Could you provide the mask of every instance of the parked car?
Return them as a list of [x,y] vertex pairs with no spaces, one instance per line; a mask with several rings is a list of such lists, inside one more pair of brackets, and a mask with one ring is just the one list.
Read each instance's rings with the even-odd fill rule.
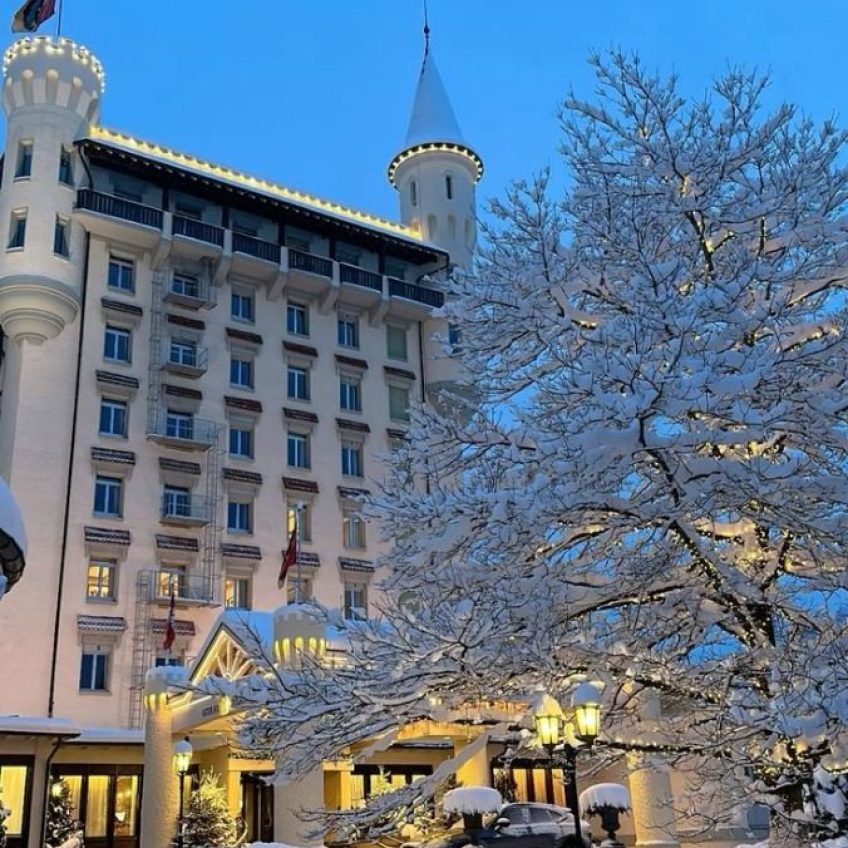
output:
[[[552,837],[555,848],[576,848],[577,844],[574,817],[571,811],[566,808],[550,804],[529,802],[517,802],[504,805],[499,812],[495,825],[497,832],[504,836],[515,836],[536,835]],[[584,823],[582,830],[583,841],[585,846],[591,845],[590,832],[588,823]]]

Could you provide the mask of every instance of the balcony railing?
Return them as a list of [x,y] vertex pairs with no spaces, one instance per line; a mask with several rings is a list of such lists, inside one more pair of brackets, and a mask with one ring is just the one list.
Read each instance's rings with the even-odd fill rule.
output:
[[340,263],[340,282],[371,289],[378,292],[382,292],[382,275],[356,266]]
[[218,425],[212,421],[195,417],[180,416],[165,413],[158,416],[151,431],[148,435],[152,438],[172,446],[189,450],[206,449],[216,441],[218,432]]
[[161,230],[163,225],[163,214],[162,210],[139,203],[89,189],[80,189],[77,194],[77,208],[129,221],[138,224]]
[[191,575],[166,571],[150,571],[146,573],[151,598],[161,602],[169,602],[172,590],[177,601],[200,603],[207,603],[213,600],[213,581],[201,575]]
[[216,245],[223,248],[224,242],[224,229],[204,222],[178,215],[173,215],[173,235],[183,236]]
[[208,523],[210,519],[210,510],[208,501],[204,498],[188,494],[167,492],[163,495],[161,517],[164,522],[182,524],[200,525]]
[[331,259],[304,252],[290,248],[288,252],[290,269],[299,270],[325,277],[331,279],[333,275],[333,263]]
[[170,343],[168,350],[168,355],[163,367],[169,372],[194,377],[200,376],[206,372],[208,360],[208,352],[207,348],[197,345],[189,347],[189,346]]
[[279,245],[240,233],[234,232],[232,238],[232,246],[233,252],[243,253],[275,264],[279,264],[281,256],[281,249]]
[[428,288],[389,277],[389,292],[390,296],[395,296],[418,302],[436,308],[443,306],[444,302],[444,293],[438,290]]

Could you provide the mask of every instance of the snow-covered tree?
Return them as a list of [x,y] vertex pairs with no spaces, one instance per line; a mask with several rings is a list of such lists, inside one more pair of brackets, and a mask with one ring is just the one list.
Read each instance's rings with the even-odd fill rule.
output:
[[[474,385],[458,415],[421,407],[375,506],[391,546],[382,622],[336,624],[348,632],[348,664],[280,672],[226,690],[249,708],[244,740],[284,756],[281,779],[337,757],[362,739],[387,734],[445,708],[441,705],[524,699],[540,686],[563,698],[578,673],[605,681],[605,722],[598,758],[659,753],[687,768],[693,791],[710,797],[700,820],[730,815],[732,805],[755,802],[769,805],[776,842],[848,834],[840,781],[820,779],[848,761],[848,641],[845,634],[848,509],[848,343],[844,289],[848,280],[848,176],[839,161],[846,138],[830,121],[818,127],[785,104],[763,115],[764,80],[732,70],[701,100],[686,102],[675,81],[655,77],[634,57],[616,53],[594,61],[599,86],[595,103],[569,95],[560,113],[569,190],[554,198],[547,173],[515,185],[496,203],[474,272],[456,277],[445,316],[462,331],[461,360]],[[356,824],[381,815],[387,802],[412,807],[434,790],[444,771],[350,815]],[[664,713],[658,720],[644,704],[658,699]]]
[[220,783],[217,775],[211,771],[202,771],[197,789],[192,793],[183,824],[183,843],[189,848],[222,848],[235,842],[236,834],[235,822],[229,811],[226,789]]
[[82,848],[83,842],[82,825],[73,815],[73,806],[70,788],[65,780],[60,780],[52,785],[48,800],[45,835],[47,848],[60,848],[68,844],[69,840],[73,840],[74,848]]

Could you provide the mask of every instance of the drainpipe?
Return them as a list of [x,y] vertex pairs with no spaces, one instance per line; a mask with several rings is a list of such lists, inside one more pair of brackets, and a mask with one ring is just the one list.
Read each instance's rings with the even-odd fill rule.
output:
[[53,718],[55,703],[56,673],[63,594],[69,532],[69,518],[73,477],[73,466],[77,431],[82,358],[89,270],[90,248],[90,235],[87,231],[86,236],[82,282],[79,333],[71,434],[68,458],[67,477],[63,522],[63,532],[59,566],[58,587],[54,619],[48,706],[47,716]]

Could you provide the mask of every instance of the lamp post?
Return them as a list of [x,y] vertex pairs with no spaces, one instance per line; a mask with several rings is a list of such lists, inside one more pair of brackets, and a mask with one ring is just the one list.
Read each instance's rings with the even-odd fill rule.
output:
[[571,704],[573,715],[573,735],[581,744],[576,746],[564,740],[565,718],[559,703],[545,692],[538,698],[534,707],[534,722],[538,739],[547,751],[553,764],[555,749],[562,753],[566,781],[571,787],[568,800],[569,808],[573,814],[575,826],[575,836],[578,848],[583,848],[582,824],[578,798],[576,761],[578,752],[584,748],[590,748],[598,735],[600,727],[600,692],[595,685],[585,682],[580,684],[572,695]]
[[174,745],[173,762],[174,770],[178,776],[179,784],[179,809],[177,843],[178,848],[183,848],[184,801],[184,787],[185,777],[189,769],[193,753],[193,749],[187,737]]

